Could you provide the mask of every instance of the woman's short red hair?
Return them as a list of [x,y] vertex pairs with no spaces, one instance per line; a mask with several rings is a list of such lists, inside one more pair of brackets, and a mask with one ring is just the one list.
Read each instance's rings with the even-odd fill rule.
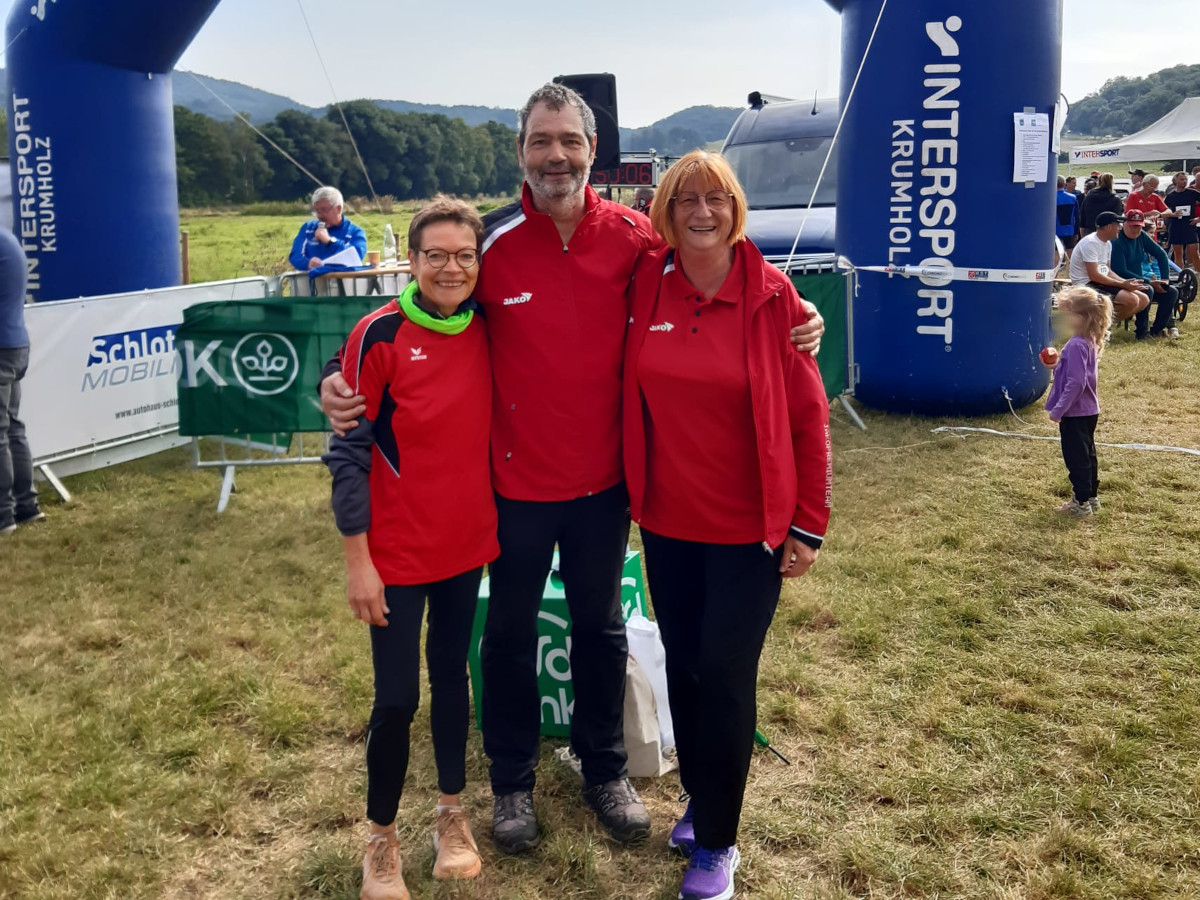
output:
[[651,208],[650,216],[653,227],[671,247],[678,247],[678,239],[673,222],[675,199],[682,187],[693,180],[705,186],[699,193],[716,190],[730,193],[732,205],[732,227],[729,240],[730,246],[744,239],[748,205],[745,193],[728,161],[720,154],[696,149],[687,154],[669,168],[658,185],[655,201]]

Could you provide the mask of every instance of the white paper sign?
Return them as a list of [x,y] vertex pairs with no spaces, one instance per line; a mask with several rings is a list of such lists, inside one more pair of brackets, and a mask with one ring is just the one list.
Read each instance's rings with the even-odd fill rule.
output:
[[1014,151],[1013,182],[1018,183],[1048,181],[1050,131],[1048,113],[1014,113],[1014,130],[1015,138]]
[[351,246],[325,259],[320,263],[324,266],[333,265],[341,265],[349,267],[357,267],[362,265],[362,259],[356,249]]

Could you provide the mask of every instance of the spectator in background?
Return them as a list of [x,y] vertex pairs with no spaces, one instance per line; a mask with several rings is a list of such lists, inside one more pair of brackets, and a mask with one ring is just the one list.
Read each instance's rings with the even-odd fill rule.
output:
[[1114,323],[1132,317],[1148,308],[1148,297],[1140,291],[1147,287],[1139,278],[1119,277],[1109,269],[1113,253],[1112,242],[1120,232],[1124,218],[1109,209],[1097,215],[1095,231],[1079,241],[1072,256],[1069,269],[1071,283],[1086,285],[1112,299]]
[[1156,227],[1161,213],[1167,212],[1167,208],[1162,197],[1156,193],[1159,183],[1158,177],[1154,175],[1146,175],[1137,188],[1131,192],[1125,202],[1124,211],[1127,215],[1131,212],[1136,211],[1142,213],[1146,221],[1150,222],[1152,228]]
[[1076,197],[1077,201],[1081,204],[1084,197],[1084,193],[1077,190],[1077,180],[1075,176],[1067,176],[1065,179],[1065,189]]
[[654,189],[649,187],[640,187],[636,189],[632,208],[641,212],[648,216],[650,215],[650,211],[654,196]]
[[1130,192],[1131,195],[1141,189],[1145,176],[1145,171],[1140,169],[1130,170],[1131,187]]
[[1167,192],[1164,203],[1170,211],[1163,216],[1169,220],[1167,224],[1168,236],[1175,262],[1181,267],[1187,265],[1200,270],[1200,238],[1196,229],[1200,222],[1200,191],[1187,187],[1188,175],[1181,171],[1174,174],[1172,189]]
[[1197,181],[1200,180],[1200,166],[1194,166],[1192,170],[1191,177],[1189,184],[1190,187],[1200,187],[1200,185],[1197,185]]
[[1113,192],[1113,177],[1111,173],[1105,173],[1100,175],[1096,186],[1085,195],[1080,218],[1083,234],[1087,235],[1097,230],[1097,218],[1103,212],[1108,211],[1119,217],[1124,213],[1124,207],[1121,201]]
[[317,218],[303,223],[294,241],[289,260],[296,270],[307,271],[322,265],[326,259],[346,249],[356,249],[360,260],[366,257],[367,243],[365,233],[361,227],[353,223],[343,215],[344,202],[341,192],[334,187],[322,186],[312,194],[311,207]]
[[26,437],[24,424],[19,418],[22,380],[28,367],[30,344],[24,320],[27,276],[26,257],[16,236],[9,229],[0,229],[0,535],[10,535],[20,526],[43,519],[37,500],[37,492],[34,486],[32,456]]
[[[1133,289],[1147,298],[1136,314],[1135,333],[1138,340],[1153,337],[1178,338],[1178,330],[1174,326],[1174,314],[1178,299],[1178,290],[1169,284],[1169,265],[1166,253],[1144,229],[1146,219],[1142,212],[1134,210],[1127,214],[1123,226],[1112,243],[1111,256],[1111,269],[1116,276],[1131,281],[1141,280],[1141,285]],[[1149,326],[1149,303],[1155,300],[1159,301],[1153,326]]]
[[1067,180],[1062,176],[1058,176],[1057,181],[1058,186],[1056,224],[1056,235],[1061,241],[1068,259],[1079,238],[1079,205],[1075,194],[1066,188]]

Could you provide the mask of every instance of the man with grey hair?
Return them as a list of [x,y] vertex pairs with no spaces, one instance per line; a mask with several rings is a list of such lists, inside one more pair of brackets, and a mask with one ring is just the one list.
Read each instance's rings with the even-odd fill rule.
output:
[[351,248],[357,251],[360,260],[366,257],[367,242],[364,230],[343,215],[343,195],[335,187],[321,186],[312,194],[311,207],[316,217],[302,225],[293,243],[289,261],[296,270],[307,271],[323,265],[324,260],[344,250]]
[[[526,179],[520,200],[487,214],[479,278],[474,297],[486,314],[493,371],[492,472],[498,512],[500,555],[489,567],[490,593],[482,646],[483,734],[494,796],[493,839],[501,853],[519,853],[535,847],[540,839],[533,801],[542,701],[537,681],[542,658],[537,632],[538,612],[556,548],[571,621],[570,665],[575,702],[556,706],[553,715],[570,724],[571,745],[582,765],[584,799],[611,835],[625,844],[644,840],[650,833],[650,818],[627,777],[623,730],[624,685],[628,651],[620,600],[621,578],[630,524],[621,453],[621,380],[627,317],[626,292],[640,256],[661,244],[646,218],[600,196],[587,184],[596,149],[596,117],[578,93],[558,83],[536,89],[520,112],[516,151]],[[336,432],[351,428],[365,408],[330,361],[321,384],[322,406]],[[811,320],[792,335],[799,351],[816,351],[824,325],[811,306]]]

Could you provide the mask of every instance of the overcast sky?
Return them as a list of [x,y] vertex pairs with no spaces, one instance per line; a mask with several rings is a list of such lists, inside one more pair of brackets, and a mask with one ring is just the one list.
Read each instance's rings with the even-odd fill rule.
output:
[[[178,67],[278,93],[315,107],[333,100],[300,13],[300,3],[316,33],[339,100],[365,97],[435,103],[517,107],[535,86],[562,73],[611,72],[617,76],[621,124],[640,127],[685,107],[700,104],[741,106],[750,89],[787,96],[833,96],[837,93],[840,35],[839,16],[822,0],[612,0],[571,4],[459,0],[445,3],[375,0],[223,0],[180,62]],[[1198,62],[1194,41],[1161,39],[1179,29],[1190,35],[1195,25],[1195,3],[1173,0],[1133,4],[1126,0],[1065,0],[1063,91],[1071,101],[1099,88],[1108,77],[1144,75],[1170,65]],[[1135,17],[1134,10],[1152,10],[1153,15]],[[1000,10],[1006,0],[989,0]]]

